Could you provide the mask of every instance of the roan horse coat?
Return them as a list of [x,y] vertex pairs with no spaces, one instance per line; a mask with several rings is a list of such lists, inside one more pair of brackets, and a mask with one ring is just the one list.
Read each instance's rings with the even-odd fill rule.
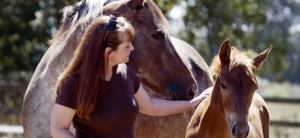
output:
[[[60,74],[68,63],[83,33],[90,23],[97,17],[102,15],[113,14],[116,16],[123,16],[131,22],[136,31],[136,35],[132,43],[136,49],[130,56],[130,63],[128,64],[137,74],[141,78],[141,82],[146,86],[154,91],[156,95],[161,98],[169,98],[175,100],[187,100],[192,98],[200,92],[213,84],[207,65],[198,53],[190,46],[178,39],[171,37],[168,28],[167,21],[156,5],[150,0],[138,0],[118,1],[109,3],[101,0],[83,0],[71,6],[64,8],[62,24],[60,28],[51,42],[49,48],[38,65],[30,82],[25,95],[23,103],[23,110],[22,114],[24,130],[24,136],[28,138],[45,138],[50,137],[50,118],[54,103],[53,92],[54,86]],[[141,114],[137,119],[136,131],[137,137],[163,137],[168,138],[183,137],[188,121],[191,116],[191,112],[162,118],[156,117],[152,117]],[[178,118],[184,122],[178,124],[176,128],[172,128],[174,117]],[[138,122],[145,122],[149,125],[144,125]],[[191,51],[189,55],[184,51]],[[162,132],[160,128],[167,128]],[[179,135],[174,133],[178,131]],[[147,130],[154,130],[150,132]]]

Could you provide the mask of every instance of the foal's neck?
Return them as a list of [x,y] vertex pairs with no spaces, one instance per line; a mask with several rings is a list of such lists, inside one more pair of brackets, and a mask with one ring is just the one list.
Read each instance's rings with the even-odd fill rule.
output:
[[[210,100],[206,111],[205,114],[202,119],[201,128],[205,128],[210,130],[211,131],[205,133],[210,133],[208,134],[203,136],[214,137],[219,137],[230,136],[229,131],[228,125],[226,117],[224,108],[222,104],[222,95],[220,89],[220,83],[219,79],[217,79],[214,87],[209,100]],[[209,132],[218,132],[219,133],[212,134]]]
[[221,91],[219,85],[220,87],[220,79],[217,79],[212,92],[211,94],[210,105],[209,103],[209,108],[217,108],[219,109],[215,111],[218,111],[223,114],[224,114],[224,109],[222,103],[222,96]]

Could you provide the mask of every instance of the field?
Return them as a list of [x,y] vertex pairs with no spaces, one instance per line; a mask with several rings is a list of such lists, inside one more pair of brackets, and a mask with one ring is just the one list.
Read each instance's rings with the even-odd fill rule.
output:
[[[294,122],[300,122],[300,106],[296,104],[291,104],[273,103],[267,103],[270,112],[270,116],[271,120],[282,120]],[[300,128],[298,127],[293,127],[271,126],[270,131],[270,136],[273,138],[299,138],[300,136]]]
[[[257,80],[259,85],[259,89],[256,91],[263,97],[284,98],[293,98],[300,99],[300,85],[292,84],[285,82],[281,83],[277,83],[271,82],[265,79],[262,79],[258,77]],[[275,103],[271,102],[267,103],[270,113],[270,119],[276,121],[285,121],[296,122],[300,122],[300,104]],[[296,127],[276,126],[271,126],[270,129],[270,137],[273,138],[300,138],[300,127]]]

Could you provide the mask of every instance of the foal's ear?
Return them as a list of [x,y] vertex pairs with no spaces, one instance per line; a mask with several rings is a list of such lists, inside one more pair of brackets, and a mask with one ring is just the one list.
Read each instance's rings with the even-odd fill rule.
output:
[[255,57],[253,59],[253,67],[254,65],[256,69],[260,67],[262,63],[266,60],[273,46],[271,44],[267,49],[259,54]]
[[228,62],[230,61],[230,59],[231,47],[228,39],[224,41],[221,45],[219,52],[219,57],[222,64],[223,65]]
[[144,2],[144,0],[130,0],[128,3],[130,8],[133,9],[138,9],[142,7]]

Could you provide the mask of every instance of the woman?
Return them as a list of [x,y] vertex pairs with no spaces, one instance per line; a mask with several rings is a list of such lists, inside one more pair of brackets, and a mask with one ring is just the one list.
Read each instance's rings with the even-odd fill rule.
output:
[[56,85],[55,92],[57,96],[52,115],[51,122],[51,135],[56,138],[72,138],[75,136],[68,130],[72,121],[76,131],[76,137],[90,137],[94,138],[101,137],[121,137],[130,138],[134,137],[133,129],[136,118],[139,111],[149,115],[167,115],[179,113],[185,110],[192,109],[200,103],[207,95],[200,96],[190,101],[172,101],[150,98],[144,89],[135,73],[125,63],[129,61],[130,52],[135,50],[130,41],[134,38],[135,33],[134,28],[121,17],[117,18],[113,16],[102,16],[94,21],[85,32],[74,55],[69,65]]

